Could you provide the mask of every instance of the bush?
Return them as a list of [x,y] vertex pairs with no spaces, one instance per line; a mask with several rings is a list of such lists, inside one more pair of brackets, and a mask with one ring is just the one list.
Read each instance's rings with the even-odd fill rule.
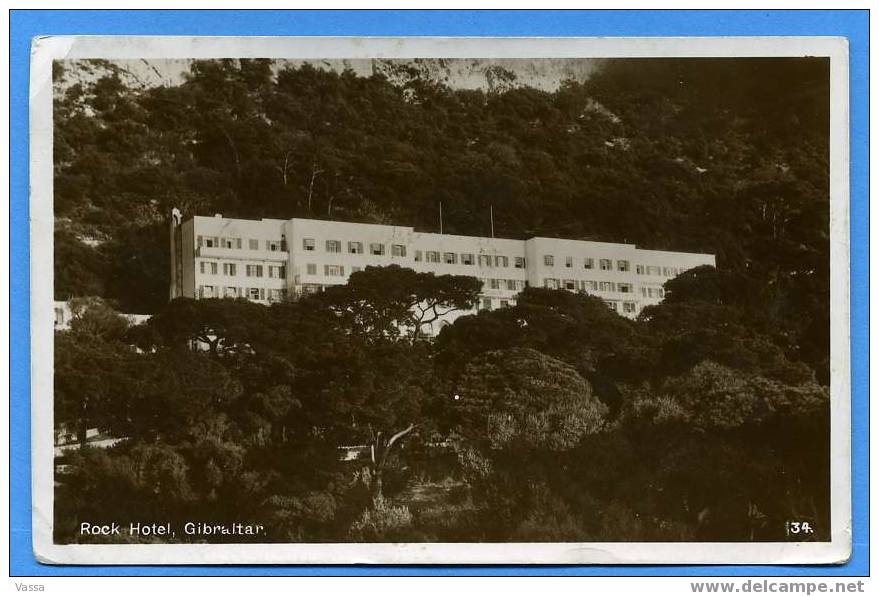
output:
[[367,508],[351,526],[349,534],[353,540],[369,542],[401,541],[406,531],[412,527],[412,515],[407,506],[396,506],[383,498],[379,498],[374,501],[373,507]]

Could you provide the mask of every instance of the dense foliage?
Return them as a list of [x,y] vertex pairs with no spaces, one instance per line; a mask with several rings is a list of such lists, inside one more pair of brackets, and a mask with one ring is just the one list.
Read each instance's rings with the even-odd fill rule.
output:
[[[78,541],[77,523],[134,520],[264,523],[268,541],[575,541],[784,540],[788,520],[809,521],[818,540],[829,533],[829,385],[828,62],[820,59],[608,60],[590,79],[547,92],[517,86],[509,73],[490,91],[457,90],[419,77],[365,77],[311,68],[275,70],[269,60],[196,61],[180,85],[144,87],[132,84],[116,64],[91,61],[96,77],[74,81],[62,61],[55,64],[55,298],[102,296],[73,301],[74,321],[55,340],[56,433],[74,435],[80,446],[58,459],[55,530],[58,541]],[[643,247],[714,252],[719,268],[697,267],[666,283],[666,299],[634,321],[618,316],[592,295],[527,288],[515,306],[458,318],[431,341],[417,331],[441,312],[473,304],[479,285],[469,278],[439,277],[398,268],[369,268],[328,293],[266,307],[240,300],[167,301],[168,265],[167,213],[176,205],[185,215],[221,213],[231,217],[313,217],[435,228],[441,203],[448,233],[487,235],[491,205],[498,237],[538,235],[637,243]],[[87,441],[89,428],[119,442],[105,450]],[[131,326],[116,311],[154,314],[147,324]]]
[[702,251],[717,254],[719,268],[731,277],[725,299],[763,318],[767,327],[827,380],[829,277],[828,174],[829,62],[822,59],[605,60],[602,69],[584,82],[569,82],[553,93],[507,84],[490,91],[458,90],[415,76],[391,80],[382,75],[364,77],[304,67],[275,71],[270,60],[196,61],[183,84],[157,87],[135,86],[115,64],[93,61],[94,78],[77,79],[56,62],[55,138],[56,299],[95,294],[115,300],[123,312],[155,313],[167,300],[167,216],[173,206],[186,215],[222,213],[231,217],[310,217],[411,225],[430,231],[437,227],[439,203],[443,205],[445,232],[487,236],[491,205],[498,237],[537,235],[633,242],[648,248]]
[[[526,289],[516,306],[459,317],[432,342],[375,330],[375,318],[343,316],[341,304],[361,308],[364,287],[375,288],[365,300],[381,305],[427,286],[446,297],[459,280],[446,277],[427,284],[417,276],[403,275],[397,287],[369,284],[400,272],[366,269],[354,285],[338,287],[329,302],[321,295],[267,307],[241,300],[174,300],[145,324],[132,327],[96,299],[77,307],[70,330],[56,332],[56,430],[79,433],[82,446],[63,455],[57,477],[56,538],[62,541],[90,540],[76,533],[79,521],[159,520],[181,526],[186,521],[262,523],[269,541],[727,540],[784,540],[787,520],[808,521],[816,531],[812,538],[825,540],[829,526],[829,394],[806,365],[792,360],[742,312],[707,302],[701,288],[717,276],[707,266],[687,273],[693,283],[674,290],[675,300],[652,308],[637,322],[621,318],[596,297],[557,290]],[[671,366],[666,362],[695,332],[712,334],[722,326],[733,330],[728,342],[716,337]],[[107,449],[94,448],[84,438],[89,427],[122,441]]]

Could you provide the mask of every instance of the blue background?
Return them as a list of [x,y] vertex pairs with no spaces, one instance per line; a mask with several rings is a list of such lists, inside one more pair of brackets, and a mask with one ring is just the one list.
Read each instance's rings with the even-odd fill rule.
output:
[[[869,323],[868,85],[869,11],[350,11],[43,11],[13,10],[10,16],[10,515],[10,575],[546,575],[834,575],[869,575],[868,331]],[[38,564],[32,556],[30,460],[28,161],[28,65],[31,37],[50,34],[159,35],[212,35],[553,36],[759,36],[796,35],[848,37],[850,45],[851,183],[851,305],[853,552],[848,564],[836,566],[400,566],[242,566],[208,567],[186,566],[63,567]]]

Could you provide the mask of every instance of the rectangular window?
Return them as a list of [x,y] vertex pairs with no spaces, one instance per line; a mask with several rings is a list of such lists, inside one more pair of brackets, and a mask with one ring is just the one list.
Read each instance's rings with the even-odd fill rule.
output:
[[635,313],[636,309],[636,306],[634,302],[624,302],[623,305],[623,312],[626,313],[630,314]]
[[584,261],[584,268],[587,269],[593,269],[594,267],[594,259],[592,258],[586,258]]
[[227,249],[241,249],[242,243],[241,238],[223,238],[221,241],[221,246]]
[[609,259],[600,259],[600,269],[603,271],[610,271],[612,268],[612,261]]
[[495,257],[495,266],[498,267],[508,267],[509,265],[509,260],[507,256],[503,256],[501,255]]
[[237,273],[237,269],[236,264],[232,263],[223,263],[223,274],[226,276],[235,276]]
[[285,266],[274,266],[270,265],[268,268],[268,277],[270,278],[281,279],[285,278]]
[[524,269],[526,265],[525,258],[523,257],[515,257],[514,260],[514,267],[520,269]]
[[249,239],[248,244],[249,250],[258,250],[259,248],[259,243],[258,239]]
[[363,246],[362,242],[356,241],[348,241],[348,252],[351,254],[363,254]]
[[510,306],[509,300],[501,299],[500,302],[500,307],[502,308],[506,308]]
[[645,269],[644,266],[639,264],[640,265],[636,265],[636,274],[641,275],[643,275],[645,271],[643,270]]
[[617,267],[618,271],[624,272],[628,272],[630,269],[630,265],[629,261],[625,260],[618,260],[617,263]]
[[331,253],[341,253],[341,241],[337,240],[327,240],[325,243],[326,252]]
[[545,255],[544,258],[544,265],[548,267],[550,267],[554,266],[554,256],[552,255]]
[[263,265],[246,265],[246,276],[251,277],[263,277]]
[[661,268],[657,266],[647,266],[646,269],[646,274],[648,275],[652,275],[656,276],[661,275]]
[[490,255],[479,255],[478,260],[480,267],[491,267],[492,259]]
[[218,264],[215,262],[200,261],[200,272],[203,274],[209,274],[216,275],[218,272]]
[[489,284],[491,289],[496,290],[500,289],[501,285],[501,280],[493,278],[489,280]]
[[632,293],[632,285],[627,283],[619,283],[617,286],[617,290],[622,293]]
[[480,306],[481,310],[491,310],[492,308],[492,299],[487,297],[486,298],[482,298],[480,302]]
[[573,257],[569,256],[568,255],[565,259],[565,267],[570,268],[572,268],[573,264]]
[[457,264],[457,254],[452,252],[443,253],[443,262],[446,264]]
[[304,238],[303,241],[303,249],[306,251],[314,251],[315,249],[315,240],[312,238]]
[[586,280],[582,282],[582,286],[585,291],[598,291],[598,282],[590,280]]
[[406,245],[394,244],[392,247],[392,255],[395,257],[406,257]]
[[283,300],[285,296],[285,291],[282,289],[270,289],[269,291],[268,298],[270,302],[279,302]]
[[237,287],[226,287],[225,290],[225,297],[228,298],[237,298],[238,294]]
[[605,302],[610,309],[616,312],[617,310],[617,303],[614,301],[605,301]]
[[306,265],[306,273],[309,275],[316,275],[316,264],[311,264],[311,263]]
[[215,297],[214,290],[214,286],[207,285],[200,287],[202,288],[201,295],[202,298],[211,298]]
[[506,289],[510,291],[514,291],[518,289],[517,284],[517,280],[506,280]]
[[558,279],[550,278],[546,278],[544,281],[544,286],[549,289],[560,289],[560,283]]
[[335,277],[344,276],[344,267],[340,265],[324,265],[324,273],[326,276]]
[[577,284],[575,280],[566,279],[565,281],[564,279],[564,288],[567,290],[576,290],[577,288]]
[[281,250],[281,240],[266,240],[266,250],[270,252],[276,252]]
[[461,263],[464,265],[473,265],[474,263],[474,255],[471,253],[462,253],[461,256]]
[[385,254],[385,246],[380,243],[370,243],[370,253],[376,256],[380,256]]
[[664,268],[663,269],[663,275],[667,277],[673,277],[677,275],[677,269],[675,268],[670,267],[666,267]]
[[599,282],[599,291],[606,292],[613,292],[615,289],[615,284],[612,282],[602,281],[604,282]]
[[217,237],[203,236],[199,236],[199,247],[203,246],[209,248],[219,247],[219,240]]
[[322,286],[319,284],[304,284],[301,291],[305,294],[314,294],[318,293],[322,290]]
[[426,259],[428,263],[440,263],[440,253],[437,251],[426,251]]
[[417,262],[421,262],[422,260],[422,251],[418,250],[416,250],[414,254],[414,261]]
[[252,300],[260,300],[261,292],[260,293],[261,288],[248,288],[248,298]]

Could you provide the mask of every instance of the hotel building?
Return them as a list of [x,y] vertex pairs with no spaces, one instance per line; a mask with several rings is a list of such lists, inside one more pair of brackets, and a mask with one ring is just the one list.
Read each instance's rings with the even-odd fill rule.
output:
[[[620,314],[634,319],[645,306],[661,302],[664,283],[679,273],[700,265],[715,265],[715,256],[706,254],[646,250],[627,244],[536,237],[519,240],[418,232],[410,227],[304,219],[273,219],[251,220],[196,216],[183,222],[176,211],[171,224],[171,298],[183,296],[193,298],[242,297],[265,304],[319,291],[328,286],[345,284],[350,274],[369,266],[399,265],[423,272],[472,276],[481,279],[484,285],[475,310],[500,308],[515,304],[517,294],[527,286],[585,292],[599,297]],[[455,312],[446,322],[467,313]]]

